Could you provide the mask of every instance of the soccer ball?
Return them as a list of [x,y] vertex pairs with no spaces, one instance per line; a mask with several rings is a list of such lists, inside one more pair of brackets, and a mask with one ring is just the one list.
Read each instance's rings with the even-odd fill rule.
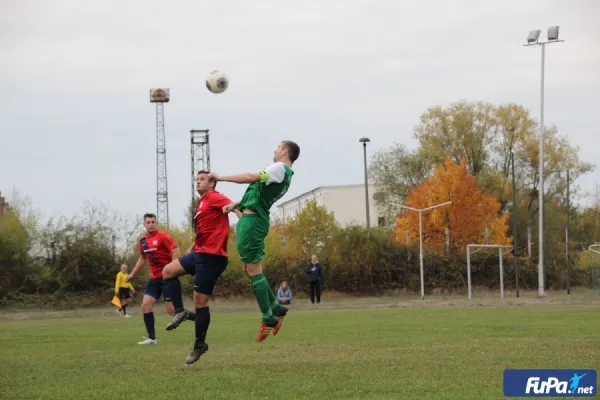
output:
[[213,93],[218,94],[224,92],[228,88],[229,84],[229,80],[225,73],[215,70],[208,74],[206,78],[206,86],[209,91]]

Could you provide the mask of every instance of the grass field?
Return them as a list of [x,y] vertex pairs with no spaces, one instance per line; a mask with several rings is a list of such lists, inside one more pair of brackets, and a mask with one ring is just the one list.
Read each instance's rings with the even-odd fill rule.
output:
[[112,308],[62,311],[6,311],[0,315],[0,399],[351,399],[502,399],[502,372],[506,368],[600,368],[600,307],[595,297],[576,301],[531,300],[532,305],[525,304],[527,299],[500,302],[492,298],[475,301],[476,306],[466,306],[464,299],[400,300],[392,298],[373,299],[331,300],[318,307],[302,303],[294,306],[279,335],[259,344],[254,343],[259,317],[253,302],[218,302],[214,304],[209,337],[210,350],[193,366],[184,365],[184,360],[193,341],[193,323],[185,322],[176,332],[163,331],[168,319],[161,306],[157,311],[158,345],[142,346],[136,344],[145,333],[137,304],[131,309],[135,316],[129,319],[119,318]]

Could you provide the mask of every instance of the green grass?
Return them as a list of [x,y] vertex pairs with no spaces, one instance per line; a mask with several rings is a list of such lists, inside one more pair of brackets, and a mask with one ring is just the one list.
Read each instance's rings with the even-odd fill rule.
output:
[[287,318],[279,335],[259,344],[253,343],[260,317],[250,302],[241,313],[216,303],[208,338],[210,349],[193,367],[185,365],[184,360],[193,341],[193,323],[186,322],[174,332],[163,331],[168,319],[162,311],[157,315],[158,345],[140,346],[135,344],[145,333],[137,306],[132,307],[136,317],[124,319],[107,309],[81,317],[75,312],[69,318],[6,320],[0,321],[0,398],[5,399],[272,399],[502,399],[502,373],[505,368],[600,368],[600,310],[597,305],[554,305],[482,307],[337,309],[330,302],[325,309],[314,309],[302,304]]

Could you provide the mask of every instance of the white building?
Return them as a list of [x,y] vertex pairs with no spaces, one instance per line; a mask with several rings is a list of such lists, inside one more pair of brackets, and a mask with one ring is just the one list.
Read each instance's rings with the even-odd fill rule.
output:
[[[359,184],[355,185],[322,186],[283,202],[278,205],[279,217],[286,219],[293,218],[299,211],[303,209],[307,202],[315,200],[318,206],[325,206],[328,210],[333,212],[336,220],[342,227],[351,224],[357,224],[366,226],[365,190],[364,184]],[[373,197],[375,190],[375,186],[371,184],[368,188],[369,196],[369,215],[371,227],[380,226],[384,226],[384,219],[378,215],[377,209]]]

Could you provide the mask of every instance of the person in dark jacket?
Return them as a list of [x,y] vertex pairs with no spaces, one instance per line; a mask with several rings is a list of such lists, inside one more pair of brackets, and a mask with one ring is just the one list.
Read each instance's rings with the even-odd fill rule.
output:
[[310,288],[310,304],[314,304],[315,298],[315,294],[316,296],[317,304],[320,304],[320,283],[323,277],[322,267],[320,263],[319,263],[315,254],[311,255],[311,261],[304,270],[306,274],[309,282]]

